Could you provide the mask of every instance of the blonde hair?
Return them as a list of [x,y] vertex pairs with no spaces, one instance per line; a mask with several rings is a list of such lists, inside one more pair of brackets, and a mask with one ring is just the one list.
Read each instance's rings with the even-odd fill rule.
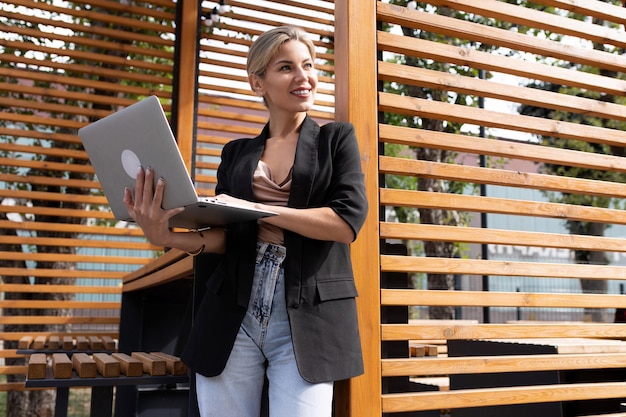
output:
[[301,41],[307,47],[311,55],[312,59],[315,59],[315,48],[313,42],[309,39],[308,35],[303,29],[293,26],[282,26],[270,30],[262,34],[254,41],[249,50],[247,61],[247,71],[249,75],[253,74],[262,77],[264,76],[269,63],[283,44],[291,40]]

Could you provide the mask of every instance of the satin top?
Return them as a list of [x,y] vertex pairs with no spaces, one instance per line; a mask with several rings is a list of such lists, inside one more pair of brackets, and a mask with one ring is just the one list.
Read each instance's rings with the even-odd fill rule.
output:
[[[286,179],[279,184],[273,176],[271,168],[264,162],[260,159],[253,175],[253,190],[255,201],[257,201],[272,206],[287,206],[292,180],[292,169]],[[258,235],[258,240],[274,244],[284,245],[284,236],[283,229],[259,220]]]

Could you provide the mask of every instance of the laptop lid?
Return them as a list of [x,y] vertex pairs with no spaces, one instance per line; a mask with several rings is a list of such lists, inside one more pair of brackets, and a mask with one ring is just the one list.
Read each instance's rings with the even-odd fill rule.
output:
[[157,96],[150,96],[80,129],[78,133],[115,217],[119,220],[132,221],[123,202],[124,187],[134,190],[137,171],[140,167],[153,169],[155,173],[155,181],[160,177],[165,178],[166,182],[162,207],[168,209],[185,206],[186,210],[172,219],[170,225],[174,227],[200,228],[262,218],[276,213],[216,202],[214,199],[199,199],[194,186],[188,173],[168,121]]

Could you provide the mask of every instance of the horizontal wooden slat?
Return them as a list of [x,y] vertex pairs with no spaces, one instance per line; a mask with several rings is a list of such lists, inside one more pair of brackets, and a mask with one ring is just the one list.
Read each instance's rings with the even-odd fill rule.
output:
[[119,309],[121,304],[120,302],[104,302],[82,301],[67,301],[29,300],[0,300],[0,308],[17,308],[40,309]]
[[114,339],[118,339],[120,334],[116,331],[93,331],[89,332],[83,331],[79,331],[68,333],[64,333],[44,331],[45,332],[0,332],[0,340],[9,341],[19,341],[22,337],[27,336],[44,336],[48,338],[55,335],[58,336],[63,336],[70,335],[75,338],[79,336],[83,336],[87,337],[92,336],[97,336],[99,337],[108,336]]
[[596,354],[579,354],[513,355],[466,357],[447,357],[423,358],[385,359],[381,361],[383,377],[395,376],[469,374],[512,372],[518,372],[522,369],[528,372],[554,370],[604,369],[626,368],[626,356],[622,353],[600,353]]
[[0,369],[0,375],[18,375],[26,373],[28,367],[24,366],[1,366]]
[[0,212],[5,213],[15,213],[25,215],[29,214],[47,216],[56,216],[64,218],[68,217],[71,218],[80,218],[114,220],[113,212],[107,212],[96,210],[83,210],[59,208],[53,208],[34,206],[33,207],[27,206],[10,206],[0,205]]
[[[526,116],[476,108],[465,106],[387,93],[379,93],[379,107],[381,111],[445,120],[478,125],[487,127],[507,129],[539,135],[543,135],[622,147],[626,146],[626,132],[615,129],[609,129],[563,121]],[[626,165],[626,161],[619,165]]]
[[[24,156],[29,154],[46,155],[60,157],[69,157],[80,160],[86,161],[88,157],[84,151],[80,150],[64,148],[55,148],[42,146],[28,145],[24,145],[8,142],[2,142],[0,145],[0,150],[13,153],[20,155],[20,159],[25,159]],[[80,180],[73,180],[65,178],[40,178],[36,176],[16,175],[1,173],[0,178],[7,181],[15,181],[24,178],[29,178],[33,181],[64,181],[65,184],[74,184],[86,187],[98,184],[94,181]],[[0,103],[9,106],[13,100],[0,98]],[[23,133],[23,130],[14,130],[15,134]],[[4,130],[5,133],[10,133],[10,130]]]
[[0,252],[0,259],[5,259],[22,260],[26,261],[31,260],[41,262],[53,262],[62,261],[74,263],[79,262],[111,264],[143,265],[149,260],[141,257],[103,255],[99,256],[89,255],[70,255],[55,253],[48,253],[6,252]]
[[108,203],[106,197],[100,196],[94,196],[86,194],[55,193],[50,191],[8,190],[0,190],[0,198],[12,198],[19,199],[30,198],[45,201],[60,201],[77,204],[87,204],[104,205]]
[[243,137],[253,137],[257,136],[260,132],[260,128],[232,125],[227,124],[225,120],[223,123],[215,122],[206,122],[198,121],[198,128],[213,131],[228,132],[228,133],[241,135]]
[[13,383],[0,383],[0,391],[21,391],[25,390],[24,382],[17,382]]
[[600,383],[549,385],[541,385],[505,388],[469,389],[461,390],[434,392],[395,394],[382,394],[382,412],[391,413],[405,411],[412,411],[480,407],[500,405],[534,403],[560,401],[571,401],[591,399],[616,398],[622,398],[626,387],[626,382],[606,382]]
[[18,355],[16,349],[4,349],[0,350],[0,358],[10,358],[23,357],[26,355]]
[[[33,232],[41,231],[52,232],[63,232],[97,236],[117,236],[122,238],[127,237],[143,237],[143,233],[138,227],[132,226],[121,228],[108,227],[104,226],[86,225],[56,222],[55,223],[31,221],[27,222],[16,222],[8,220],[0,220],[0,228],[19,230],[25,230]],[[160,248],[153,246],[154,249]]]
[[381,173],[399,175],[404,175],[487,184],[550,191],[556,191],[573,194],[580,194],[620,198],[626,197],[626,184],[613,182],[592,180],[552,175],[546,175],[534,173],[492,168],[484,168],[446,163],[441,163],[402,158],[396,158],[381,156],[379,160],[379,169]]
[[[35,268],[12,268],[0,267],[0,275],[6,276],[25,277],[52,278],[59,278],[61,272],[57,269]],[[122,279],[127,272],[121,271],[84,270],[76,269],[62,271],[62,275],[64,279],[79,278],[89,278],[112,279]]]
[[464,324],[456,325],[447,323],[438,325],[434,319],[432,324],[421,324],[417,325],[405,324],[385,324],[381,325],[382,340],[387,341],[395,340],[434,339],[459,340],[466,339],[521,339],[544,338],[563,338],[576,337],[626,339],[626,324],[572,323],[554,323],[542,322],[530,324],[523,323],[509,324]]
[[498,229],[492,228],[461,227],[424,224],[415,224],[380,222],[380,238],[410,240],[464,242],[469,243],[510,245],[579,250],[586,250],[626,252],[626,241],[622,238],[535,232]]
[[[69,164],[53,162],[49,162],[46,166],[46,170],[50,171],[71,172],[89,174],[93,173],[93,169],[90,165],[74,164]],[[0,158],[1,163],[9,167],[19,167],[36,169],[41,167],[41,162],[32,159],[6,158]],[[19,120],[23,122],[30,122],[27,120]]]
[[626,308],[626,296],[619,294],[574,294],[552,293],[472,291],[421,290],[381,289],[381,305],[404,306],[462,306],[485,307],[528,307],[561,308]]
[[626,211],[564,204],[558,203],[536,202],[530,201],[441,193],[388,189],[380,189],[380,201],[382,205],[412,207],[434,208],[492,213],[536,217],[544,217],[618,224],[626,224]]
[[594,16],[604,20],[611,21],[618,23],[626,24],[626,9],[612,4],[594,0],[542,0],[542,4],[559,8],[563,10],[567,10],[582,15]]
[[0,283],[0,292],[9,293],[7,292],[26,293],[57,293],[106,294],[121,294],[121,285],[109,286],[97,286],[91,285],[87,286],[66,285],[14,284]]
[[379,79],[424,88],[443,89],[471,95],[477,95],[483,97],[508,101],[513,100],[517,103],[559,110],[567,112],[580,113],[590,116],[611,118],[617,120],[626,120],[626,111],[623,105],[605,102],[554,92],[550,92],[534,88],[508,85],[491,81],[421,68],[379,61]]
[[120,317],[108,317],[86,316],[0,316],[0,324],[7,325],[13,325],[17,324],[26,325],[62,324],[95,324],[93,325],[106,324],[117,325],[120,321]]
[[8,244],[41,245],[44,246],[59,246],[79,248],[81,247],[88,248],[99,248],[137,250],[155,250],[160,248],[154,246],[147,242],[140,242],[104,240],[99,239],[87,240],[83,238],[42,238],[32,237],[32,238],[16,236],[3,236],[3,243]]
[[384,142],[438,149],[446,149],[451,151],[472,153],[532,161],[539,163],[550,163],[562,165],[604,170],[610,169],[619,172],[626,172],[626,165],[621,157],[553,148],[539,145],[467,136],[456,134],[382,124],[379,127],[379,139]]
[[474,259],[445,258],[429,257],[417,257],[382,255],[381,260],[381,270],[396,272],[416,272],[442,274],[458,274],[504,276],[520,276],[546,278],[575,278],[604,280],[608,279],[621,280],[626,280],[626,270],[620,266],[593,265],[583,264],[567,264],[532,262],[520,262]]

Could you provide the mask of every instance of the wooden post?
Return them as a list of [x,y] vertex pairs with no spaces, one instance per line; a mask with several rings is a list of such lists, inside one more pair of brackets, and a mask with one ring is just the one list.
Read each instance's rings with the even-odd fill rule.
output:
[[354,269],[359,295],[357,302],[359,310],[359,323],[363,347],[365,367],[365,375],[336,384],[336,417],[378,417],[382,415],[381,401],[380,294],[379,217],[377,84],[376,11],[376,0],[343,0],[335,3],[335,110],[336,120],[353,122],[359,142],[369,204],[369,212],[366,222],[357,239],[351,246]]
[[173,101],[173,128],[183,160],[193,180],[194,177],[195,155],[195,138],[197,106],[197,91],[199,56],[199,11],[200,3],[196,0],[182,0],[178,7],[180,15],[176,22],[181,26],[177,28],[176,57],[175,85]]

